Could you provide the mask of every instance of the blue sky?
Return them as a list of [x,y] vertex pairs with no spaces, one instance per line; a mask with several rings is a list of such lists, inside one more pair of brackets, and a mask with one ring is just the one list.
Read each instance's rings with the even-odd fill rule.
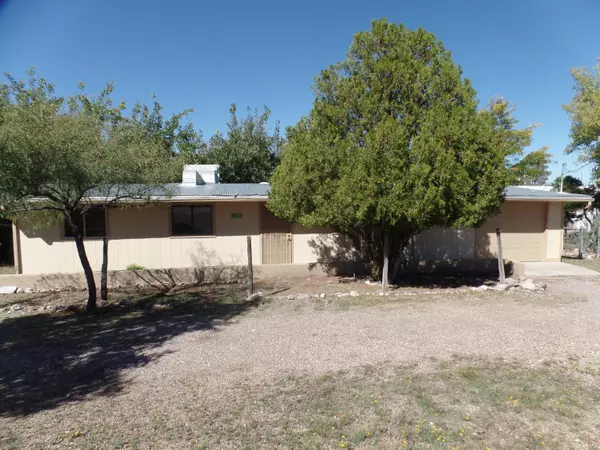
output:
[[[533,149],[548,144],[557,162],[551,166],[554,175],[560,174],[560,162],[566,161],[570,170],[578,166],[575,156],[564,156],[563,151],[568,142],[569,120],[561,105],[570,101],[572,93],[571,67],[594,65],[600,53],[600,2],[594,0],[446,1],[350,1],[250,1],[52,0],[0,0],[0,69],[21,78],[29,67],[36,65],[39,75],[56,83],[59,94],[73,93],[79,81],[85,81],[89,92],[98,92],[108,80],[116,83],[115,98],[131,104],[137,99],[148,104],[155,93],[168,113],[194,107],[191,119],[207,138],[227,123],[229,105],[235,102],[239,108],[268,106],[272,111],[272,117],[284,126],[294,123],[309,111],[312,103],[312,79],[320,70],[343,58],[355,32],[369,28],[373,19],[382,18],[403,23],[410,28],[423,27],[440,38],[473,83],[483,104],[494,95],[500,95],[517,105],[516,117],[524,124],[543,123],[534,136]],[[587,180],[589,172],[583,169],[572,173]]]

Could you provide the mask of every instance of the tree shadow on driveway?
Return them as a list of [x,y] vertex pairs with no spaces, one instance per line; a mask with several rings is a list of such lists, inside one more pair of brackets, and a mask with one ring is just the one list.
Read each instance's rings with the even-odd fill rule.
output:
[[161,356],[165,352],[150,352],[177,335],[191,331],[208,330],[258,305],[261,301],[247,302],[234,301],[232,296],[222,297],[196,292],[186,292],[170,296],[152,295],[132,304],[103,308],[92,314],[80,312],[66,312],[58,314],[37,314],[5,319],[0,324],[0,416],[18,417],[57,407],[61,404],[81,400],[90,396],[115,395],[126,387],[125,371],[146,365]]

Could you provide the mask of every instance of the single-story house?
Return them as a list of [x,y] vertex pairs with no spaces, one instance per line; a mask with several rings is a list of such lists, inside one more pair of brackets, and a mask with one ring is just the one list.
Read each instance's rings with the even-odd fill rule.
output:
[[[345,252],[335,234],[326,229],[311,229],[279,219],[264,207],[270,190],[270,184],[221,184],[218,179],[218,166],[196,165],[185,167],[182,183],[170,185],[172,196],[159,198],[150,206],[122,208],[99,207],[89,211],[82,220],[88,257],[94,270],[100,269],[102,257],[102,236],[106,233],[110,239],[108,270],[123,270],[132,264],[148,269],[180,268],[222,265],[245,265],[247,261],[247,236],[251,236],[253,265],[299,265],[307,267],[330,261]],[[591,200],[589,196],[536,190],[510,186],[506,191],[506,200],[499,215],[492,217],[480,228],[446,229],[430,230],[416,237],[407,250],[414,260],[472,260],[496,257],[496,228],[502,229],[504,259],[515,261],[560,261],[563,241],[563,203],[576,201],[587,202]],[[40,230],[30,230],[25,223],[18,222],[13,225],[15,256],[18,274],[82,273],[75,245],[68,228],[61,224]]]

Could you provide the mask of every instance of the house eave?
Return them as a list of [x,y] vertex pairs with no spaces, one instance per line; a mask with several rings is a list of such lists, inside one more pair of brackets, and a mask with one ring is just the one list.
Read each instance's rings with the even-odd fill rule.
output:
[[571,203],[576,202],[587,203],[594,200],[591,196],[579,197],[581,196],[573,197],[534,197],[512,196],[504,198],[506,201],[521,202],[542,202]]
[[[121,203],[125,203],[129,202],[134,203],[161,202],[173,203],[190,202],[203,202],[228,201],[232,202],[255,201],[267,201],[267,196],[250,196],[234,195],[232,196],[174,196],[170,197],[160,196],[151,196],[146,198],[132,199],[125,199],[121,200]],[[113,199],[109,197],[91,197],[87,200],[92,203],[97,203],[101,204],[106,203],[110,203]]]

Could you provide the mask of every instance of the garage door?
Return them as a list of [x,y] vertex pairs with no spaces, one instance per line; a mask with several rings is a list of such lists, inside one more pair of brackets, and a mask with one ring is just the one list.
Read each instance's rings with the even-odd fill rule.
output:
[[540,261],[545,259],[546,253],[546,244],[545,235],[547,208],[547,203],[541,202],[505,202],[501,214],[490,219],[476,232],[476,241],[477,257],[482,258],[497,257],[497,242],[495,230],[499,227],[502,231],[503,257],[508,260],[517,261]]

